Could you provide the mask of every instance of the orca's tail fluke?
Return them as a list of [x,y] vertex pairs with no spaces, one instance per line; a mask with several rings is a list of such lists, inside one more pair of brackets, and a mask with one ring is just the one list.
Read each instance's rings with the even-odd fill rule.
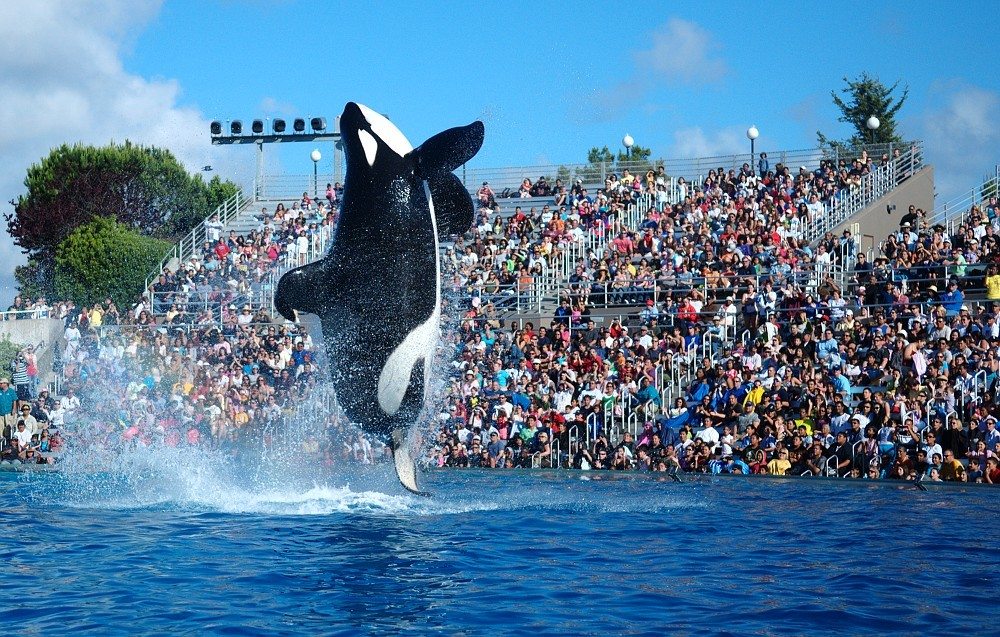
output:
[[430,493],[420,490],[417,485],[416,478],[416,467],[411,454],[411,448],[406,437],[405,431],[397,429],[393,434],[391,446],[396,473],[401,485],[410,492],[420,496],[429,497]]

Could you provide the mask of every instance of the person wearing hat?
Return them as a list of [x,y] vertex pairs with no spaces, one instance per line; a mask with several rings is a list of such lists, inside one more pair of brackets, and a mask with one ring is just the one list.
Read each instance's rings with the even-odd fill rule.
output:
[[16,406],[18,401],[17,392],[11,385],[9,377],[0,378],[0,427],[2,427],[2,434],[5,439],[10,439],[13,433],[16,420],[17,412]]

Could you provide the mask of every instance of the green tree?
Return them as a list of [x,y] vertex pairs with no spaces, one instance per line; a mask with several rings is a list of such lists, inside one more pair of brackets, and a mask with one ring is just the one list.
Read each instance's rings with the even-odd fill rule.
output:
[[[847,140],[838,141],[827,137],[821,132],[817,132],[818,142],[823,147],[836,148],[854,148],[870,144],[904,143],[904,140],[899,133],[896,116],[908,97],[908,87],[904,87],[900,96],[896,98],[894,94],[899,85],[898,81],[891,86],[887,86],[878,79],[865,72],[852,81],[844,76],[845,87],[841,89],[842,97],[835,91],[831,91],[832,100],[842,114],[837,120],[853,127],[854,134]],[[867,127],[867,121],[872,115],[879,119],[879,127],[873,131]]]
[[147,236],[176,240],[205,218],[228,193],[234,192],[237,186],[215,178],[207,185],[199,176],[191,176],[170,152],[160,148],[140,146],[127,142],[100,147],[84,145],[60,146],[29,168],[24,182],[25,192],[10,203],[14,206],[13,214],[5,214],[8,232],[34,265],[19,269],[17,276],[23,292],[36,285],[44,292],[51,292],[55,249],[75,229],[98,217],[110,217]]
[[568,186],[572,178],[572,174],[569,168],[564,165],[560,165],[557,170],[556,177],[557,179],[562,181],[563,184]]
[[4,337],[0,337],[0,376],[4,376],[9,377],[11,368],[11,364],[17,354],[24,347],[11,341],[7,335],[2,336]]
[[109,297],[122,307],[132,304],[143,290],[147,273],[156,267],[162,257],[172,246],[171,242],[143,236],[126,225],[105,217],[98,217],[74,230],[60,243],[55,252],[54,288],[58,297],[71,299],[79,305],[88,305]]
[[620,170],[627,168],[633,173],[646,171],[653,168],[652,164],[649,160],[652,154],[652,149],[634,144],[628,152],[619,151],[617,155],[617,163]]
[[230,199],[239,191],[239,187],[232,182],[227,180],[223,181],[217,174],[210,181],[207,185],[206,197],[208,210],[213,211]]
[[998,196],[998,178],[995,176],[986,177],[981,185],[980,194],[982,201],[987,202],[990,198]]

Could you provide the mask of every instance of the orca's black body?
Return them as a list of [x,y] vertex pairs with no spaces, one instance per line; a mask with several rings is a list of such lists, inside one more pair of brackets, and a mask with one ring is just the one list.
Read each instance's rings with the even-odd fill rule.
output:
[[317,314],[321,321],[330,377],[339,403],[348,418],[392,447],[399,479],[405,488],[417,492],[415,473],[405,437],[424,405],[430,362],[439,331],[441,294],[438,252],[439,238],[468,231],[474,218],[470,194],[452,171],[475,155],[483,143],[484,128],[481,122],[439,133],[414,150],[391,122],[364,106],[348,102],[339,123],[347,162],[341,215],[331,247],[324,259],[288,272],[280,280],[275,295],[275,307],[286,319],[295,320],[295,311]]

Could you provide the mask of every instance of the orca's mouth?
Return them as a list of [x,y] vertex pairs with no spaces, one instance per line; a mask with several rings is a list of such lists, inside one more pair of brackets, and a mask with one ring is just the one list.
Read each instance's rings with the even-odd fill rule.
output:
[[295,294],[295,290],[290,289],[290,286],[294,286],[294,282],[284,275],[279,281],[274,297],[275,310],[283,317],[289,321],[295,322],[297,319],[295,310],[290,300]]

